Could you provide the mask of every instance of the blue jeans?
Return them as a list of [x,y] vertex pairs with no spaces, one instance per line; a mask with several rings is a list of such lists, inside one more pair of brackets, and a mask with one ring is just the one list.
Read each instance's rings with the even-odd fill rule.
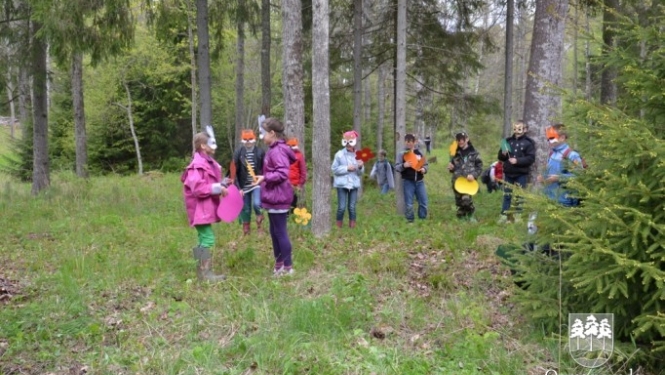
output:
[[[527,175],[511,176],[504,175],[504,183],[503,185],[504,189],[504,193],[501,214],[505,214],[509,210],[510,210],[512,198],[512,188],[508,185],[517,185],[524,189],[526,188],[528,177]],[[521,202],[518,199],[515,205],[517,211],[521,210],[520,205]]]
[[387,194],[389,190],[389,185],[387,182],[382,185],[381,186],[381,194]]
[[407,221],[412,222],[414,219],[414,195],[418,202],[418,217],[421,219],[426,219],[428,210],[427,207],[428,203],[428,199],[425,187],[424,180],[419,181],[407,180],[403,180],[405,208],[405,214]]
[[251,222],[251,213],[253,208],[255,215],[261,215],[261,207],[260,192],[260,188],[256,188],[256,189],[244,194],[243,199],[244,204],[241,212],[240,219],[241,223]]
[[336,221],[343,221],[345,211],[348,205],[349,217],[350,221],[356,221],[356,207],[358,192],[357,188],[353,189],[337,188],[338,203],[338,207],[336,215]]

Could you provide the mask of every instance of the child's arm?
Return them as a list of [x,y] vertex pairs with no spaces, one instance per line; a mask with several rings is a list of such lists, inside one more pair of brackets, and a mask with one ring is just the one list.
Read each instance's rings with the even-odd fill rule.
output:
[[333,163],[331,167],[332,173],[335,175],[345,175],[349,172],[346,165],[341,162],[339,155],[339,153],[337,153],[334,158]]
[[[426,159],[424,164],[419,172],[423,173],[421,174],[425,174],[428,172],[429,164],[429,163]],[[423,158],[426,156],[422,155]]]
[[213,191],[213,184],[206,182],[205,177],[205,171],[201,169],[190,169],[183,183],[187,189],[189,189],[196,198],[206,198],[210,196],[215,194]]
[[376,175],[378,162],[374,164],[372,169],[370,173],[370,179],[373,179],[377,177]]
[[273,183],[277,184],[289,180],[290,162],[289,157],[283,152],[279,152],[275,157],[272,162],[268,164],[264,167],[264,171],[263,180],[268,183]]
[[397,154],[396,159],[394,166],[396,172],[400,173],[404,171],[405,170],[404,165],[404,160],[403,156],[404,154],[405,153],[401,152]]
[[475,179],[478,180],[483,171],[483,163],[480,157],[480,155],[479,155],[475,158],[474,165],[474,171],[472,174]]

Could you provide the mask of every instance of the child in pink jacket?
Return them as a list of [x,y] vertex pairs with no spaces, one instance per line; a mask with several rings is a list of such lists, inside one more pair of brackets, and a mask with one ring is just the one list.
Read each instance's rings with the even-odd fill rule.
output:
[[[181,176],[184,187],[184,199],[190,226],[194,227],[198,234],[198,245],[193,248],[194,259],[198,260],[197,271],[197,276],[200,281],[220,281],[225,279],[224,275],[216,275],[211,270],[211,257],[210,248],[214,246],[215,239],[211,224],[221,221],[217,214],[217,209],[220,202],[220,196],[225,196],[229,193],[226,188],[226,184],[222,182],[222,168],[212,157],[217,147],[214,137],[202,131],[194,136],[194,146],[196,151],[192,161]],[[211,128],[208,133],[212,134]]]

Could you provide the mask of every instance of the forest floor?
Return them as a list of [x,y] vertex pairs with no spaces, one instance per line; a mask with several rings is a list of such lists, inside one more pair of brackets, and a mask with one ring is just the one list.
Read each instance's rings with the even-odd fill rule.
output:
[[[0,374],[504,374],[572,373],[573,365],[553,332],[543,332],[528,321],[528,312],[510,300],[516,289],[507,270],[493,254],[499,244],[518,241],[526,234],[526,224],[497,225],[501,194],[482,191],[475,197],[478,223],[457,220],[446,163],[431,164],[426,180],[431,208],[429,218],[410,224],[396,213],[394,191],[383,197],[369,181],[358,204],[358,227],[333,230],[327,238],[315,238],[308,227],[289,222],[296,271],[293,276],[276,278],[272,275],[273,258],[269,235],[257,233],[253,222],[251,236],[244,237],[239,223],[215,225],[214,269],[226,273],[228,280],[217,284],[197,283],[191,248],[196,242],[196,232],[187,226],[178,174],[154,174],[147,176],[104,176],[82,181],[70,173],[53,173],[52,188],[37,198],[30,196],[30,186],[1,175],[0,288]],[[439,160],[447,160],[442,150],[435,150]],[[334,191],[331,206],[337,205]]]

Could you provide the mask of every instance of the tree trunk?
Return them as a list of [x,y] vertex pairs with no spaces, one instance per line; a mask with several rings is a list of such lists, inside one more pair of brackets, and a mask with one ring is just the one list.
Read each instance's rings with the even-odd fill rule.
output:
[[235,146],[237,147],[241,145],[240,138],[241,131],[244,127],[244,75],[245,61],[244,63],[245,47],[244,22],[238,20],[237,31],[237,45],[236,68],[236,78],[235,89],[236,97],[235,120]]
[[[536,0],[536,7],[530,57],[525,96],[524,113],[524,120],[538,144],[536,161],[532,167],[532,176],[537,176],[538,167],[546,164],[548,153],[548,146],[545,134],[545,128],[555,122],[561,117],[562,101],[560,96],[555,90],[561,85],[562,77],[562,60],[565,30],[565,24],[568,8],[568,0]],[[551,84],[555,88],[548,88]]]
[[354,0],[354,13],[353,17],[354,26],[353,30],[354,34],[353,57],[353,71],[354,75],[353,94],[354,103],[353,112],[353,129],[360,135],[357,140],[357,147],[361,147],[362,139],[362,134],[361,130],[362,124],[361,120],[362,112],[362,36],[363,32],[362,28],[363,4],[363,0]]
[[270,0],[262,0],[262,23],[261,66],[262,101],[261,113],[267,117],[270,117],[271,101],[271,74],[270,70],[271,32],[270,3]]
[[72,88],[72,99],[74,116],[75,136],[76,160],[76,173],[78,177],[84,178],[88,177],[87,163],[88,159],[87,152],[87,141],[84,102],[83,69],[83,53],[77,52],[72,54],[71,80]]
[[197,26],[198,48],[198,70],[199,82],[200,104],[200,112],[201,130],[207,125],[212,125],[212,110],[211,87],[210,59],[209,54],[208,12],[208,0],[196,0],[197,10]]
[[513,73],[514,43],[513,28],[514,30],[514,0],[507,0],[506,27],[505,61],[504,92],[504,101],[503,132],[503,138],[508,137],[512,131],[511,121],[512,123],[512,99]]
[[12,140],[15,139],[15,125],[16,119],[15,117],[14,92],[13,78],[11,74],[12,70],[11,67],[8,67],[6,77],[6,87],[10,112],[10,137]]
[[[284,107],[284,121],[287,133],[290,136],[298,138],[300,144],[304,144],[304,98],[303,77],[302,54],[302,25],[301,0],[283,0],[282,5],[283,33],[283,85]],[[300,150],[305,154],[305,147]]]
[[131,134],[134,142],[137,159],[138,167],[138,174],[141,175],[143,174],[143,167],[142,160],[138,138],[136,134],[133,118],[132,107],[132,100],[131,93],[127,82],[123,77],[123,84],[127,97],[128,102],[127,106],[118,105],[122,108],[126,110],[128,118],[130,129]]
[[[585,45],[585,99],[590,102],[592,99],[591,72],[591,61],[590,42],[590,38],[586,38]],[[585,5],[585,31],[587,35],[590,35],[590,25],[589,10],[588,5]]]
[[[18,87],[19,118],[20,126],[22,130],[25,129],[25,124],[27,124],[30,118],[29,112],[29,108],[31,103],[30,90],[29,78],[28,73],[29,68],[24,66],[19,66]],[[28,135],[22,132],[22,137],[26,137]]]
[[524,109],[523,105],[524,101],[524,96],[528,55],[528,48],[526,48],[527,23],[528,23],[527,10],[523,7],[519,7],[518,36],[514,50],[517,51],[517,70],[515,86],[517,87],[515,104],[512,112],[515,114],[523,115]]
[[[616,40],[616,31],[618,18],[616,14],[620,5],[618,0],[604,0],[603,13],[603,43],[602,54],[607,55],[612,48],[614,48]],[[601,76],[600,99],[601,104],[605,104],[615,106],[617,98],[617,87],[615,81],[617,77],[617,68],[607,65],[602,71]]]
[[377,126],[376,151],[383,149],[383,135],[384,127],[385,105],[386,100],[385,95],[385,81],[387,74],[388,65],[384,63],[379,68],[379,75],[377,83]]
[[313,114],[314,118],[312,148],[317,151],[312,153],[314,173],[313,180],[312,215],[312,231],[315,237],[321,237],[330,232],[332,211],[330,203],[332,200],[330,178],[330,106],[329,83],[329,9],[328,0],[313,0],[313,24],[318,26],[313,29],[312,93],[313,97]]
[[198,134],[197,120],[198,104],[196,74],[196,56],[194,48],[194,39],[192,27],[192,21],[191,17],[192,11],[192,4],[191,0],[185,0],[187,3],[187,24],[188,40],[190,60],[190,71],[191,93],[191,115],[192,137],[192,152],[196,152],[193,139],[197,132]]
[[44,40],[37,36],[41,28],[41,24],[37,22],[33,22],[31,31],[32,39],[32,76],[33,80],[32,89],[33,138],[33,161],[32,194],[36,195],[50,186],[49,154],[48,151],[48,109],[47,86],[47,46]]
[[573,91],[573,96],[576,97],[578,88],[578,65],[579,61],[578,54],[578,46],[579,34],[578,30],[579,26],[579,9],[580,5],[578,0],[574,6],[574,13],[573,38],[573,81],[572,85]]
[[[403,138],[406,132],[405,120],[406,118],[406,41],[407,17],[406,0],[397,0],[397,10],[396,61],[395,88],[395,149],[397,154],[403,147]],[[405,211],[405,205],[401,180],[401,175],[396,172],[395,177],[396,206],[398,214],[403,215]]]

